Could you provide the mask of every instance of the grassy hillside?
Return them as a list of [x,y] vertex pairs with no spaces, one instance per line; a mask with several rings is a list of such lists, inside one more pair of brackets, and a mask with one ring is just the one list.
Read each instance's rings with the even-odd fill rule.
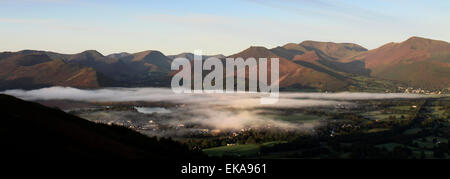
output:
[[[270,50],[264,47],[251,47],[241,52],[233,55],[229,57],[236,58],[240,57],[246,59],[251,57],[256,58],[279,58],[279,83],[281,88],[287,88],[310,89],[317,89],[323,91],[335,91],[346,90],[349,84],[348,82],[337,77],[310,67],[301,65],[277,55]],[[268,74],[270,74],[270,67],[268,70]],[[268,64],[270,61],[268,59]]]
[[379,48],[362,53],[349,59],[344,59],[340,62],[360,61],[365,62],[366,68],[371,70],[371,76],[384,79],[400,81],[406,83],[411,86],[431,89],[436,88],[450,88],[450,43],[442,41],[428,39],[417,37],[413,37],[401,43],[389,43]]
[[61,60],[53,60],[45,54],[33,54],[29,55],[14,54],[0,60],[0,89],[17,88],[37,88],[47,86],[69,86],[81,88],[97,88],[101,86],[100,84],[101,78],[93,68],[84,67],[68,64]]

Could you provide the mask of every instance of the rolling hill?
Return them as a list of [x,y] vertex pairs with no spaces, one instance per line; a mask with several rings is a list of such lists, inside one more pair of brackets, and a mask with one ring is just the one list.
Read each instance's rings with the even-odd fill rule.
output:
[[335,59],[339,59],[348,58],[356,55],[362,52],[367,51],[367,49],[359,45],[351,43],[341,43],[325,42],[309,41],[305,41],[299,44],[299,45],[306,49],[310,51],[317,51],[318,53],[322,53],[331,58]]
[[[281,88],[287,88],[291,87],[298,88],[302,88],[317,89],[327,91],[344,90],[349,84],[347,81],[341,80],[337,78],[326,73],[321,72],[311,68],[297,64],[291,61],[277,55],[270,50],[264,47],[251,47],[239,53],[229,56],[233,58],[241,57],[245,59],[250,57],[257,58],[279,58],[279,83]],[[271,60],[268,60],[269,65]],[[270,68],[268,72],[270,75]]]
[[359,45],[350,43],[339,43],[325,42],[309,41],[305,41],[299,44],[291,43],[287,44],[281,47],[277,47],[270,50],[274,53],[278,55],[287,59],[308,67],[313,68],[317,70],[331,74],[336,77],[342,78],[342,74],[337,75],[338,72],[350,73],[351,74],[364,75],[368,76],[371,72],[365,69],[364,63],[358,62],[351,62],[345,63],[337,61],[343,58],[352,57],[358,54],[367,50]]
[[121,58],[132,54],[126,52],[122,52],[120,53],[114,53],[106,56],[109,58],[117,58],[115,59]]
[[127,64],[135,66],[135,70],[139,70],[137,71],[143,70],[151,72],[161,72],[168,73],[170,70],[170,59],[159,51],[150,50],[128,55],[120,58],[118,59],[120,60]]
[[94,50],[90,50],[77,54],[71,55],[65,60],[67,63],[80,65],[84,67],[89,67],[94,69],[98,72],[106,76],[113,81],[112,84],[116,84],[122,81],[126,81],[132,79],[136,71],[129,66],[119,60],[115,58],[111,58],[104,56],[100,53]]
[[0,88],[4,89],[17,88],[38,88],[46,86],[70,86],[80,88],[95,88],[109,86],[122,86],[126,87],[133,86],[167,86],[169,79],[168,74],[170,71],[170,59],[163,54],[157,51],[148,51],[132,54],[122,53],[115,58],[104,56],[100,53],[94,50],[90,50],[75,54],[61,54],[53,52],[29,50],[15,52],[8,52],[0,53],[0,69],[4,69],[0,74]]
[[[180,58],[179,57],[188,59],[189,60],[193,60],[195,56],[193,53],[183,53],[176,55],[172,55],[166,56],[172,60],[176,58]],[[202,59],[207,59],[211,57],[213,57],[221,59],[225,58],[225,56],[221,54],[217,54],[219,55],[204,55],[203,54]]]
[[96,88],[101,87],[106,80],[103,76],[100,75],[92,68],[69,64],[61,60],[54,60],[45,54],[35,54],[25,55],[18,53],[11,53],[6,55],[7,57],[0,59],[0,89],[21,88],[27,89],[58,85],[59,86],[71,86],[81,88]]
[[425,88],[433,88],[437,89],[450,87],[450,44],[446,42],[417,37],[413,37],[401,43],[389,43],[378,48],[360,54],[351,58],[340,60],[343,62],[353,62],[357,61],[364,62],[367,69],[371,69],[371,76],[383,79],[394,80],[404,82],[411,86]]
[[327,42],[309,41],[305,41],[298,44],[291,43],[271,49],[272,52],[276,54],[289,60],[292,60],[296,56],[305,54],[305,53],[314,51],[324,59],[331,60],[337,60],[352,57],[368,50],[359,45],[351,43],[339,43]]

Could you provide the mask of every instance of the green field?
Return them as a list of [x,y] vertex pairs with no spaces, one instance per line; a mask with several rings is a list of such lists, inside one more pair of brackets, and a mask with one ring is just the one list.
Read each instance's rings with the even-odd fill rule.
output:
[[388,143],[384,144],[376,145],[376,147],[384,148],[388,150],[388,151],[392,151],[394,148],[399,147],[404,147],[404,146],[403,144],[395,143]]
[[259,152],[261,147],[264,146],[272,146],[279,143],[284,143],[281,141],[275,141],[273,142],[268,142],[261,144],[239,144],[231,146],[223,146],[205,149],[202,151],[204,152],[209,156],[214,156],[218,157],[223,156],[231,156],[248,157],[252,157],[257,156],[258,152]]
[[433,149],[433,148],[438,146],[439,145],[435,143],[434,144],[433,139],[436,139],[443,143],[448,143],[448,139],[438,137],[434,137],[430,136],[429,137],[421,138],[413,141],[417,143],[420,148]]
[[365,92],[385,92],[386,90],[393,91],[395,90],[398,85],[392,81],[375,78],[371,77],[363,76],[354,76],[349,78],[355,81],[354,82],[353,87],[350,87],[350,91]]
[[370,129],[366,132],[370,133],[373,133],[387,131],[391,129],[389,128],[372,128],[374,129]]
[[398,119],[401,119],[402,115],[405,116],[407,115],[405,114],[397,114],[399,113],[393,114],[385,114],[381,112],[383,111],[370,111],[372,112],[367,112],[362,114],[372,120],[385,120],[389,118],[391,116],[395,116],[397,120]]
[[438,106],[434,106],[430,107],[427,107],[427,109],[431,111],[431,115],[435,118],[443,118],[447,117],[445,115],[445,111],[442,107]]
[[406,135],[411,135],[416,134],[422,131],[422,129],[420,128],[414,128],[406,130],[403,134]]
[[410,106],[395,106],[388,108],[391,109],[405,111],[409,111],[413,108]]
[[290,122],[309,122],[319,120],[324,120],[327,118],[325,117],[313,115],[311,115],[299,113],[295,114],[289,115],[284,115],[276,116],[273,118],[280,120]]

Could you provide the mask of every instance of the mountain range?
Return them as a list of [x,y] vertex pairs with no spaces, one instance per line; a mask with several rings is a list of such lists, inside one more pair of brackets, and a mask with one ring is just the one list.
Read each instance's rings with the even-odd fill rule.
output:
[[[223,60],[227,57],[258,58],[280,58],[280,87],[284,90],[348,91],[364,91],[390,89],[394,89],[399,86],[429,89],[448,89],[450,85],[450,43],[418,37],[412,37],[406,41],[398,43],[389,43],[373,50],[369,50],[357,44],[309,41],[298,43],[291,43],[271,49],[253,46],[238,53],[228,56],[221,55],[205,56],[203,58],[215,57]],[[45,51],[24,50],[17,52],[6,52],[0,53],[0,89],[10,89],[17,88],[30,89],[56,85],[61,86],[70,86],[80,88],[94,88],[118,86],[125,87],[156,86],[166,87],[170,85],[170,79],[173,73],[170,69],[171,61],[178,57],[183,57],[193,61],[195,55],[191,53],[184,53],[176,55],[167,55],[155,50],[150,50],[132,54],[124,52],[105,56],[94,50],[89,50],[76,54],[63,54]]]

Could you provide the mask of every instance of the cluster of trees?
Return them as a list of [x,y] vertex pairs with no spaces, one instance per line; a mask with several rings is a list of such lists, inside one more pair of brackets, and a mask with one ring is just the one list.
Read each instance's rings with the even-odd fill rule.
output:
[[261,130],[251,130],[240,132],[223,134],[219,136],[215,137],[211,137],[210,135],[206,134],[204,136],[198,135],[194,138],[190,138],[184,141],[188,145],[192,148],[199,148],[203,149],[208,148],[221,146],[225,146],[228,144],[260,144],[265,142],[278,141],[287,141],[294,140],[298,136],[309,135],[309,133],[304,131],[287,131],[271,130],[267,129],[265,130],[259,129]]

